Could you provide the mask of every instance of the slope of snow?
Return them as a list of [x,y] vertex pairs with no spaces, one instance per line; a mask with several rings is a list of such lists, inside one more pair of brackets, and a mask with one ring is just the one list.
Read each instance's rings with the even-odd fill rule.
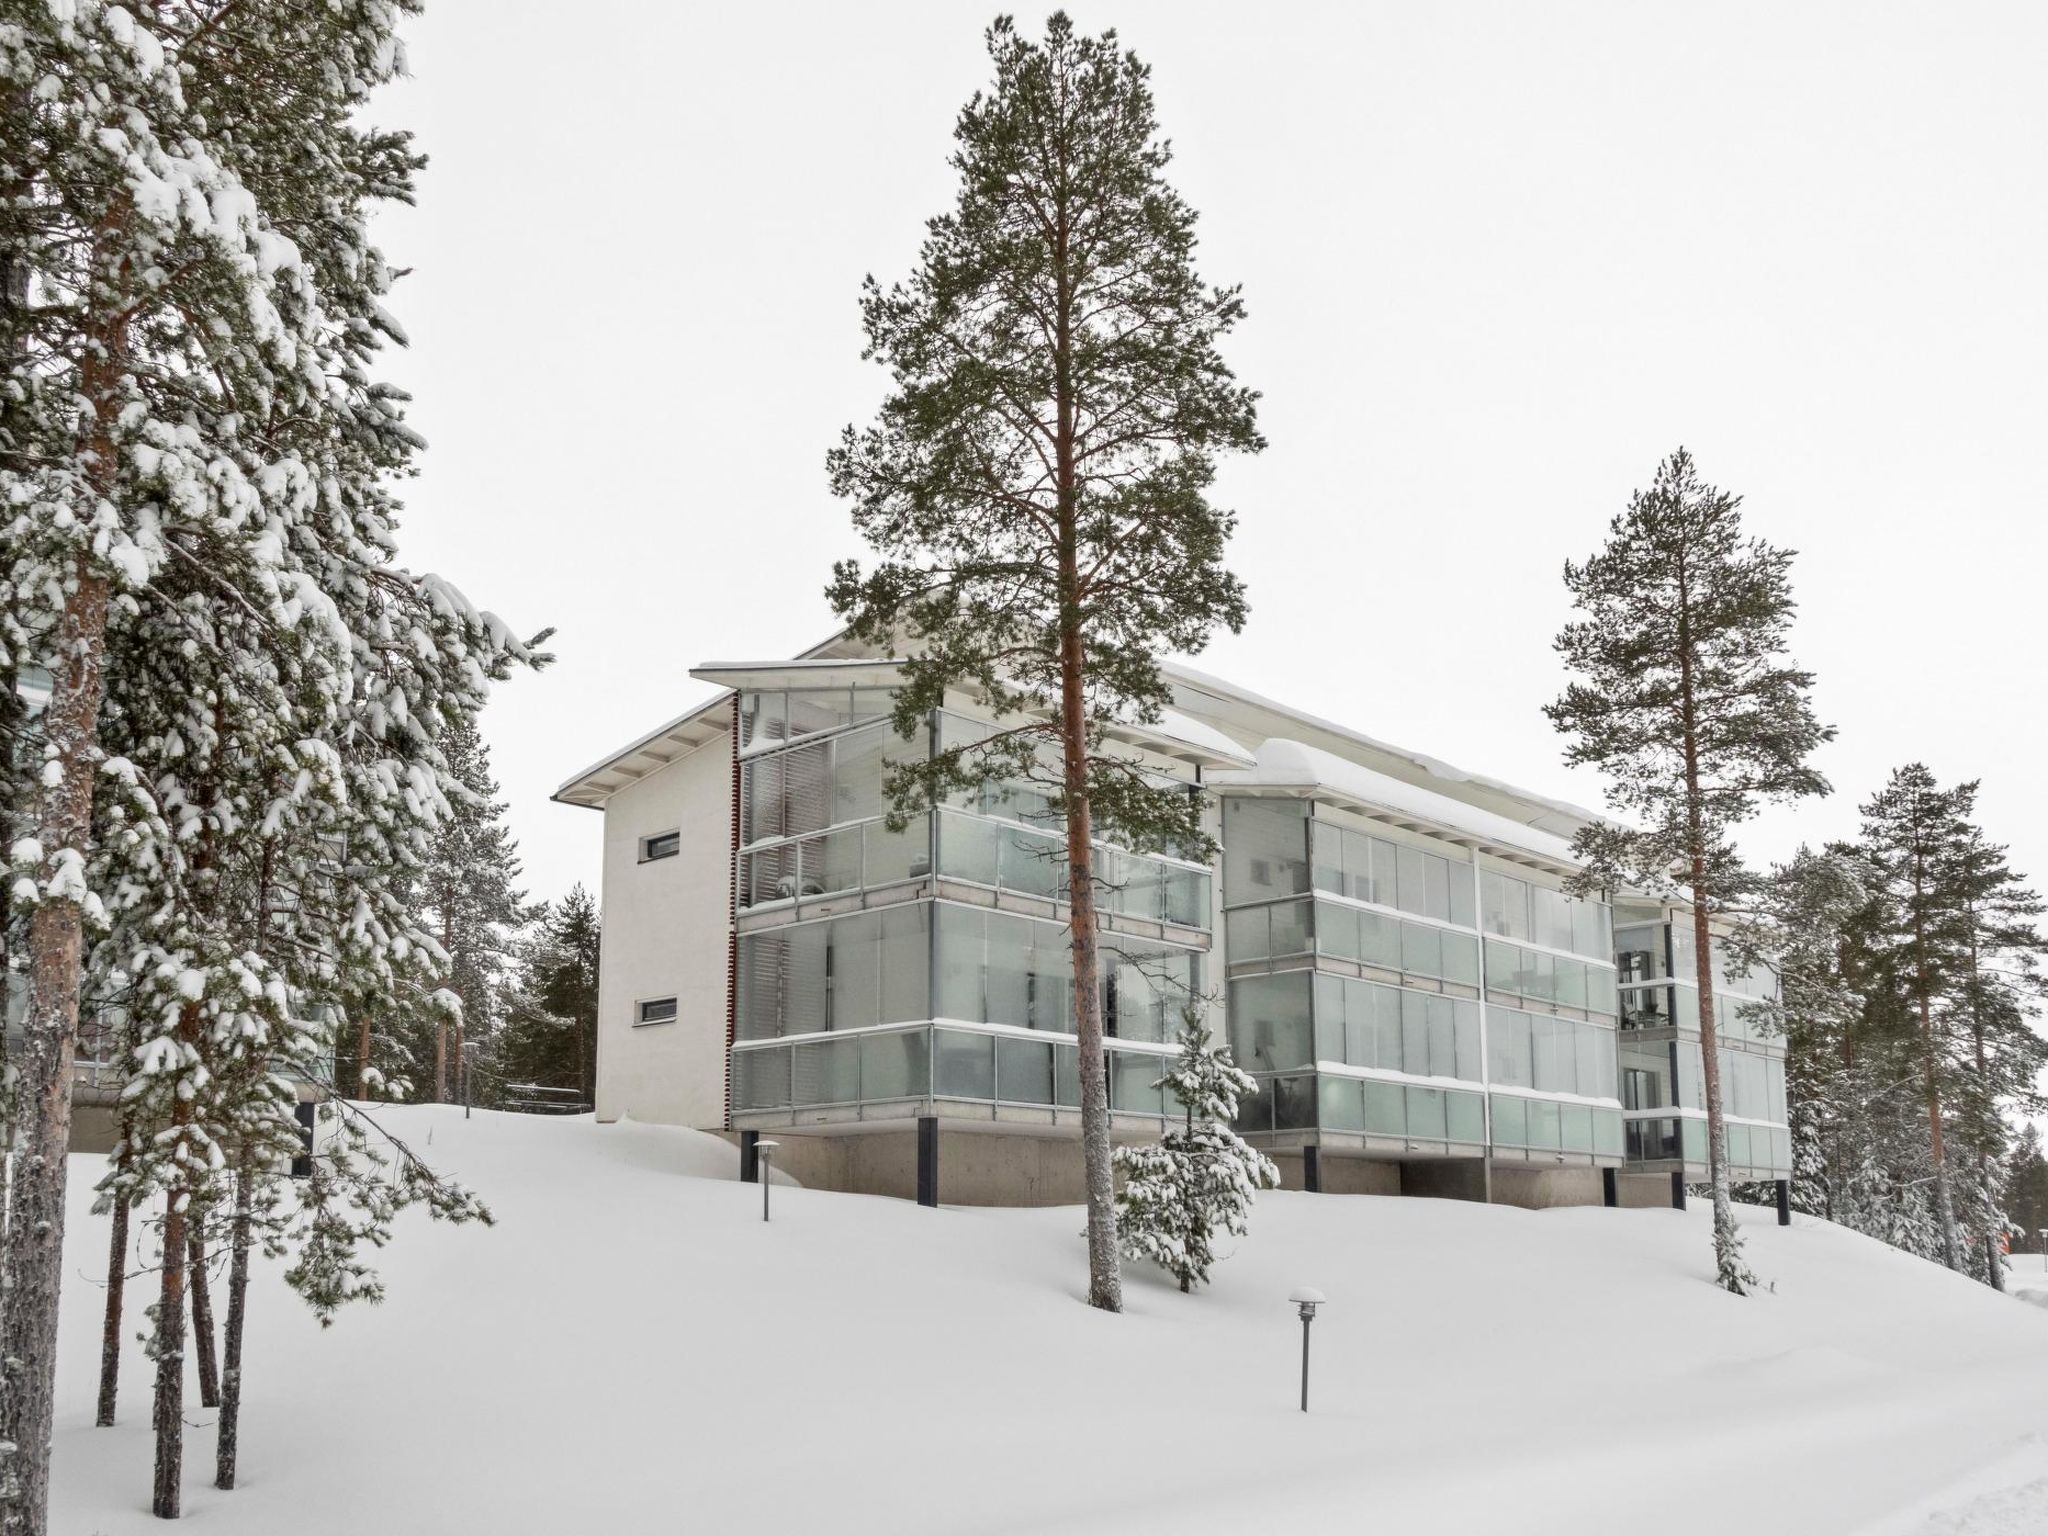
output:
[[[320,1330],[267,1267],[253,1285],[240,1491],[212,1490],[212,1414],[188,1397],[186,1528],[235,1536],[700,1531],[880,1533],[1394,1531],[1854,1533],[1865,1536],[2048,1531],[2048,1313],[1821,1223],[1743,1211],[1752,1265],[1776,1290],[1739,1300],[1711,1287],[1705,1212],[1505,1209],[1434,1200],[1268,1194],[1212,1290],[1189,1298],[1134,1270],[1122,1318],[1087,1310],[1079,1211],[924,1210],[903,1202],[778,1187],[771,1225],[724,1143],[691,1132],[418,1108],[389,1112],[400,1132],[485,1193],[500,1221],[492,1230],[409,1223],[382,1258],[391,1298]],[[74,1536],[161,1531],[149,1518],[148,1362],[129,1345],[118,1428],[91,1428],[105,1224],[85,1212],[99,1159],[75,1158],[52,1531]],[[1295,1411],[1301,1328],[1286,1295],[1305,1284],[1329,1295],[1315,1326],[1311,1413]]]

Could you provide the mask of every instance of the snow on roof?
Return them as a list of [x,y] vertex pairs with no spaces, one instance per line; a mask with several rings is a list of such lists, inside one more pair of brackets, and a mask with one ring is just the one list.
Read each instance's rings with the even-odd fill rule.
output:
[[1223,770],[1210,775],[1209,783],[1216,788],[1259,788],[1325,794],[1403,815],[1482,846],[1531,856],[1567,868],[1577,867],[1568,840],[1294,740],[1274,737],[1256,748],[1256,766],[1246,771]]
[[1295,719],[1315,728],[1411,765],[1430,776],[1454,784],[1467,785],[1517,800],[1541,811],[1553,813],[1579,825],[1607,820],[1601,813],[1496,778],[1462,769],[1441,759],[1367,735],[1351,727],[1320,717],[1175,660],[1162,663],[1162,670],[1169,680],[1226,701],[1233,701]]
[[1204,761],[1224,765],[1253,765],[1256,757],[1222,732],[1177,710],[1163,710],[1159,721],[1143,724],[1133,723],[1116,727],[1141,743],[1163,741],[1173,746],[1193,749]]

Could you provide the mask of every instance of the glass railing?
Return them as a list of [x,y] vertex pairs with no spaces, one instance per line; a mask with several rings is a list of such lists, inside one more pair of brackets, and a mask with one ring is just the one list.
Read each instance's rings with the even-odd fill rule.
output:
[[1475,935],[1330,901],[1302,897],[1231,910],[1226,917],[1226,957],[1230,964],[1285,961],[1317,956],[1475,987],[1479,981],[1479,941]]
[[741,908],[830,897],[922,877],[930,872],[929,839],[925,823],[918,819],[902,832],[891,832],[883,819],[878,818],[747,850],[740,855],[739,902]]
[[1255,1075],[1256,1090],[1241,1101],[1237,1127],[1242,1133],[1315,1129],[1477,1147],[1484,1145],[1485,1108],[1483,1094],[1385,1080],[1312,1073]]
[[1530,1150],[1618,1157],[1624,1155],[1625,1139],[1623,1118],[1619,1109],[1495,1093],[1491,1101],[1493,1144]]
[[[1079,1108],[1078,1046],[1071,1041],[1043,1040],[942,1026],[921,1025],[906,1029],[865,1031],[843,1038],[738,1046],[732,1050],[734,1112],[842,1107],[942,1099],[1034,1107]],[[1115,1112],[1161,1117],[1180,1109],[1157,1084],[1171,1065],[1172,1056],[1111,1046],[1108,1051],[1110,1103]]]
[[[939,866],[945,877],[1049,900],[1064,900],[1067,894],[1065,837],[1008,822],[950,811],[939,812]],[[1098,908],[1118,915],[1206,930],[1210,922],[1210,876],[1206,868],[1100,845],[1092,857]]]
[[1479,979],[1479,953],[1477,937],[1422,922],[1409,921],[1383,913],[1326,901],[1315,904],[1316,948],[1320,955],[1477,987]]
[[[1707,1162],[1707,1121],[1701,1117],[1645,1117],[1627,1120],[1626,1156],[1633,1161],[1682,1161],[1700,1166]],[[1756,1125],[1727,1121],[1728,1157],[1731,1168],[1788,1177],[1791,1169],[1790,1130],[1781,1126]]]
[[1574,1008],[1611,1017],[1616,1011],[1615,973],[1612,968],[1580,959],[1490,938],[1486,942],[1486,986],[1489,991],[1515,995],[1535,1003]]
[[[1678,1028],[1695,1032],[1699,1031],[1698,994],[1694,986],[1667,983],[1627,986],[1618,991],[1622,1029]],[[1725,1041],[1770,1044],[1781,1043],[1773,1006],[1753,998],[1725,993],[1714,999],[1718,1038]]]

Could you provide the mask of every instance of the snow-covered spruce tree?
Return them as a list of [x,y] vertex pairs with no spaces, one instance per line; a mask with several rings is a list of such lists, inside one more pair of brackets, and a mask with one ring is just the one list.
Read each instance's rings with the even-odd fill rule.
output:
[[[485,686],[523,652],[442,586],[378,564],[376,547],[309,541],[342,588],[313,644],[296,646],[279,623],[255,624],[243,604],[180,604],[177,579],[168,576],[134,624],[179,622],[206,642],[183,664],[192,695],[167,685],[123,691],[175,648],[156,637],[129,658],[130,625],[115,629],[107,730],[156,771],[156,801],[175,815],[186,882],[119,955],[135,976],[145,1030],[127,1100],[150,1134],[122,1159],[103,1200],[164,1194],[163,1243],[174,1254],[194,1206],[229,1211],[230,1289],[222,1391],[221,1486],[232,1485],[250,1224],[272,1215],[288,1225],[255,1240],[276,1251],[300,1250],[295,1282],[322,1309],[370,1288],[350,1245],[377,1242],[392,1210],[417,1199],[458,1220],[471,1213],[464,1195],[407,1159],[395,1190],[378,1167],[330,1150],[295,1200],[280,1202],[264,1192],[298,1149],[292,1083],[316,1080],[332,1053],[331,1024],[344,996],[395,1015],[424,1010],[439,996],[444,961],[409,905],[458,782],[437,748],[441,732],[475,717]],[[182,1451],[180,1266],[164,1265],[157,1309],[159,1512],[175,1512]],[[365,528],[386,527],[388,510],[371,481],[353,509]],[[181,700],[197,696],[205,706],[180,717]],[[107,949],[130,933],[118,916]],[[359,1278],[337,1283],[338,1264]]]
[[594,1102],[598,967],[602,923],[596,902],[580,883],[563,898],[545,908],[535,929],[523,944],[518,979],[506,998],[503,1027],[493,1055],[493,1068],[502,1082],[577,1089],[585,1103]]
[[2036,1124],[2029,1122],[2020,1126],[2008,1159],[2004,1184],[2006,1195],[2005,1210],[2009,1226],[2017,1233],[2015,1251],[2039,1253],[2043,1251],[2042,1230],[2048,1227],[2048,1156],[2044,1156],[2041,1134]]
[[1278,1170],[1267,1156],[1246,1144],[1233,1129],[1240,1101],[1257,1087],[1252,1077],[1233,1064],[1227,1047],[1212,1040],[1198,1012],[1185,1010],[1175,1066],[1155,1085],[1167,1088],[1183,1107],[1183,1122],[1155,1143],[1116,1147],[1114,1165],[1122,1177],[1117,1202],[1119,1240],[1125,1254],[1154,1262],[1174,1277],[1184,1293],[1208,1280],[1218,1234],[1245,1235],[1256,1191],[1278,1187]]
[[1198,804],[1105,743],[1110,722],[1157,719],[1168,698],[1158,653],[1199,651],[1217,626],[1239,629],[1246,611],[1241,585],[1221,563],[1234,516],[1208,499],[1218,456],[1259,450],[1254,393],[1236,384],[1216,345],[1243,314],[1236,290],[1208,287],[1194,271],[1196,213],[1164,179],[1171,153],[1156,124],[1148,69],[1110,34],[1085,38],[1058,12],[1037,44],[1002,17],[986,33],[995,81],[962,110],[956,128],[957,205],[929,222],[915,273],[887,290],[869,278],[862,305],[868,356],[890,370],[894,387],[873,426],[847,432],[827,460],[834,494],[853,501],[855,526],[881,558],[871,570],[844,561],[827,595],[859,639],[908,653],[894,723],[907,739],[955,688],[979,691],[1003,723],[983,740],[892,768],[886,784],[899,817],[982,782],[1044,783],[1064,824],[1087,1191],[1091,1305],[1121,1307],[1091,845],[1101,835],[1139,846],[1204,846]]
[[1545,713],[1569,739],[1565,760],[1602,770],[1609,805],[1630,823],[1589,825],[1574,842],[1585,869],[1576,883],[1581,890],[1636,884],[1684,892],[1694,933],[1718,1284],[1739,1295],[1752,1283],[1734,1225],[1717,1046],[1711,939],[1715,918],[1749,898],[1757,881],[1742,865],[1730,835],[1761,803],[1824,794],[1829,786],[1807,760],[1834,732],[1818,722],[1809,703],[1812,675],[1788,663],[1784,648],[1795,609],[1788,578],[1792,554],[1743,535],[1739,499],[1701,481],[1683,447],[1661,464],[1651,485],[1611,522],[1607,546],[1583,562],[1565,564],[1565,580],[1579,614],[1558,636],[1557,649],[1576,678]]
[[419,889],[428,910],[428,925],[444,955],[444,987],[460,1001],[460,1011],[437,1021],[431,1044],[435,1101],[465,1101],[464,1048],[467,1039],[486,1045],[499,1022],[499,997],[511,978],[521,932],[535,917],[517,886],[520,866],[514,841],[502,818],[506,809],[491,773],[488,751],[472,722],[453,727],[442,743],[457,789],[450,797],[450,814],[436,831],[431,860]]
[[[433,953],[391,883],[417,871],[446,799],[438,733],[479,708],[486,683],[522,658],[522,647],[443,584],[395,568],[385,476],[403,471],[417,442],[367,365],[381,338],[398,334],[379,304],[391,275],[364,232],[371,203],[408,194],[416,159],[405,139],[356,121],[369,92],[403,65],[392,29],[409,0],[347,0],[321,7],[162,3],[136,15],[91,1],[29,9],[0,36],[0,75],[26,90],[33,110],[7,126],[11,168],[31,193],[14,226],[28,233],[29,301],[8,389],[39,403],[25,418],[31,448],[7,467],[9,569],[27,657],[53,672],[33,834],[15,842],[16,894],[32,906],[29,1055],[33,1152],[23,1197],[37,1241],[8,1244],[1,1494],[16,1528],[41,1531],[46,1493],[49,1381],[82,931],[96,915],[143,990],[137,1097],[163,1120],[133,1173],[166,1189],[165,1247],[182,1255],[174,1226],[220,1176],[234,1103],[213,1087],[351,989],[416,1005],[437,984],[423,961]],[[289,946],[249,919],[248,836],[280,801],[316,803],[332,784],[344,791],[324,856],[345,888],[298,983],[280,970]],[[159,1513],[177,1507],[178,1307],[159,1304]],[[115,837],[86,837],[96,800],[133,811]],[[152,698],[132,659],[154,653],[171,672]],[[206,610],[244,616],[215,634],[202,623]],[[211,695],[182,664],[212,669]],[[262,770],[282,770],[266,801]]]
[[1846,1124],[1861,1115],[1861,1080],[1856,1070],[1856,1040],[1863,1018],[1863,1001],[1851,961],[1848,925],[1868,899],[1853,853],[1836,845],[1818,851],[1802,846],[1791,860],[1773,870],[1764,894],[1771,953],[1781,988],[1773,1022],[1785,1044],[1788,1107],[1792,1146],[1792,1200],[1801,1211],[1834,1219],[1837,1180],[1831,1155]]
[[[2005,847],[1991,843],[1973,821],[1965,837],[1962,874],[1966,935],[1957,1011],[1969,1052],[1959,1103],[1962,1137],[1972,1156],[1972,1237],[1984,1279],[1996,1289],[2003,1289],[2007,1163],[2014,1138],[2008,1114],[2036,1115],[2044,1105],[2036,1083],[2048,1061],[2048,1045],[2034,1028],[2048,984],[2041,971],[2048,944],[2036,924],[2044,904],[2010,865]],[[1973,817],[1976,783],[1966,788]]]

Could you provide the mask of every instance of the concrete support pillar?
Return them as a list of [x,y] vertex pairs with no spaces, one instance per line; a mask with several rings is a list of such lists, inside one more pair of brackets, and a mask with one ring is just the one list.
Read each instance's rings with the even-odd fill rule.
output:
[[921,1206],[934,1207],[938,1206],[939,1152],[938,1123],[936,1117],[920,1117],[917,1123],[917,1201]]
[[1674,1170],[1671,1175],[1671,1203],[1673,1208],[1681,1211],[1685,1209],[1687,1204],[1686,1189],[1686,1179],[1683,1170]]
[[740,1156],[739,1175],[742,1182],[754,1183],[759,1181],[759,1165],[758,1144],[760,1137],[759,1131],[743,1130],[740,1134]]
[[1605,1208],[1614,1208],[1618,1206],[1618,1170],[1612,1167],[1606,1167],[1601,1170],[1602,1178],[1602,1203]]
[[1321,1192],[1322,1186],[1318,1146],[1311,1144],[1303,1148],[1303,1187],[1306,1192]]
[[1791,1211],[1788,1179],[1780,1179],[1775,1182],[1776,1205],[1778,1224],[1784,1226],[1791,1226]]

